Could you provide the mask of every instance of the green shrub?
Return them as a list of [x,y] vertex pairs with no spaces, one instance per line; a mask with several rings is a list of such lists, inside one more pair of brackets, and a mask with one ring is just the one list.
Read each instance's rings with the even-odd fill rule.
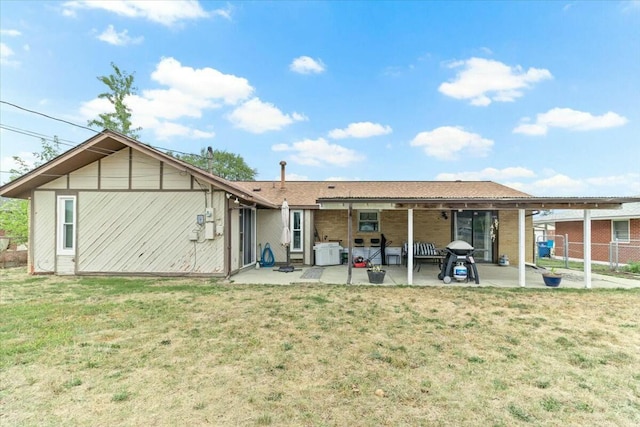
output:
[[629,262],[627,266],[623,269],[624,271],[636,274],[640,274],[640,262]]

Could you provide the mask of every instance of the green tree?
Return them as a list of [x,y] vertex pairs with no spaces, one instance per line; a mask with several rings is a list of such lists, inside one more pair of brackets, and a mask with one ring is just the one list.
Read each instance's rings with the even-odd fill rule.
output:
[[[5,231],[6,236],[11,237],[14,244],[22,244],[28,242],[28,209],[29,203],[27,200],[2,198],[0,201],[0,229]],[[18,156],[12,156],[18,167],[10,169],[11,175],[10,179],[13,180],[23,175],[33,169],[51,160],[60,154],[60,145],[58,137],[54,136],[53,140],[41,139],[42,144],[42,148],[41,152],[34,152],[35,161],[33,166],[29,165],[26,161]]]
[[122,70],[112,62],[111,64],[114,73],[108,76],[100,76],[96,78],[108,87],[109,91],[99,94],[97,98],[106,99],[115,107],[113,112],[99,114],[99,118],[88,121],[89,126],[116,131],[135,139],[139,138],[138,133],[142,128],[132,128],[131,117],[131,111],[125,103],[125,97],[137,94],[137,89],[134,85],[134,74],[130,74]]
[[258,170],[249,167],[241,156],[230,152],[219,150],[213,150],[211,159],[209,158],[207,149],[202,148],[200,154],[180,154],[169,151],[168,154],[178,159],[186,162],[206,171],[209,171],[216,175],[229,180],[248,181],[254,180]]

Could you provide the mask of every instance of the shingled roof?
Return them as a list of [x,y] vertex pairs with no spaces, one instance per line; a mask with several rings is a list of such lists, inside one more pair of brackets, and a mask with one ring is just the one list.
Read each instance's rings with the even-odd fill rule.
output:
[[327,200],[337,198],[348,198],[386,201],[393,200],[408,200],[441,199],[445,200],[460,199],[501,199],[528,198],[533,196],[491,181],[287,181],[283,184],[279,181],[236,181],[235,184],[244,188],[247,193],[258,194],[275,204],[280,204],[286,198],[289,205],[295,208],[318,208],[318,200]]

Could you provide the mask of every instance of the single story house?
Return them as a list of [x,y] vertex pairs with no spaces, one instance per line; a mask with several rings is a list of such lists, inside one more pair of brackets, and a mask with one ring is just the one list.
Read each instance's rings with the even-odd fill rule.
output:
[[[591,215],[591,252],[592,260],[602,262],[619,263],[640,262],[640,203],[626,203],[619,209],[610,209],[594,210]],[[538,232],[538,240],[554,240],[554,256],[574,258],[582,258],[584,242],[584,223],[581,210],[561,210],[542,215],[534,216],[534,227]]]
[[334,241],[346,249],[351,259],[356,250],[369,251],[386,243],[390,249],[406,248],[407,283],[412,284],[415,242],[429,243],[441,249],[454,240],[465,240],[475,247],[477,261],[495,263],[500,255],[507,255],[520,270],[520,282],[524,286],[524,265],[534,260],[534,246],[532,214],[539,209],[583,209],[587,217],[592,209],[617,208],[628,202],[640,202],[640,198],[539,198],[493,182],[404,182],[357,181],[347,182],[286,182],[285,161],[280,164],[281,180],[272,181],[231,182],[170,156],[150,146],[113,131],[105,130],[30,172],[0,187],[0,197],[30,199],[29,271],[34,274],[85,275],[198,275],[227,277],[244,268],[255,267],[268,243],[276,263],[286,262],[286,252],[279,242],[283,227],[281,209],[284,199],[290,206],[291,261],[305,265],[314,265],[314,249],[319,243]]

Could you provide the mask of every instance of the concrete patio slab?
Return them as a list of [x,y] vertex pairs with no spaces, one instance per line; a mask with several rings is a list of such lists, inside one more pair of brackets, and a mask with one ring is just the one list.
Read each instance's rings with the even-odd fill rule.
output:
[[[346,265],[334,266],[298,266],[291,272],[280,272],[277,267],[271,268],[248,268],[232,276],[229,281],[233,283],[244,284],[288,285],[297,284],[313,284],[342,285],[347,284],[348,269]],[[438,279],[439,268],[435,265],[422,265],[420,271],[414,271],[413,278],[413,286],[446,286],[469,287],[495,287],[518,288],[518,269],[514,266],[501,266],[490,264],[478,264],[478,275],[480,279],[480,285],[473,282],[454,282],[447,284]],[[383,284],[373,285],[369,283],[366,268],[353,268],[351,285],[384,286],[407,285],[407,269],[403,266],[384,266],[386,274]],[[640,288],[640,279],[628,279],[596,274],[592,274],[592,288]],[[584,288],[584,274],[580,271],[556,269],[564,274],[560,288]],[[543,282],[540,271],[533,267],[527,266],[525,273],[525,288],[547,288]],[[310,269],[316,269],[309,279],[302,276]],[[319,267],[322,271],[318,272]]]

